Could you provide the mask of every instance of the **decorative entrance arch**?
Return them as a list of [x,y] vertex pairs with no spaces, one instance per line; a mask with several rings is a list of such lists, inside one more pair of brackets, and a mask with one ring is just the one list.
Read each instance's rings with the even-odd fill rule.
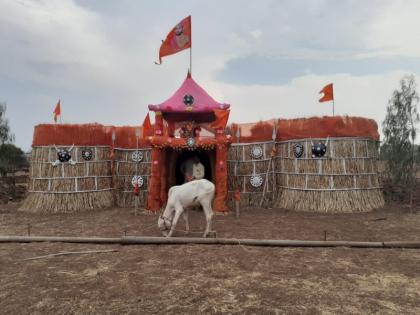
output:
[[216,187],[216,193],[213,205],[213,211],[224,212],[229,211],[226,203],[228,194],[227,165],[227,156],[228,148],[231,142],[230,136],[224,135],[222,130],[218,132],[215,138],[197,138],[195,146],[191,147],[187,144],[187,139],[183,138],[173,138],[165,136],[158,136],[148,137],[152,146],[152,162],[147,205],[148,210],[159,211],[167,200],[167,193],[170,187],[168,182],[169,176],[168,170],[169,158],[169,149],[178,150],[195,150],[199,149],[206,150],[214,150],[214,165],[212,165],[213,181]]

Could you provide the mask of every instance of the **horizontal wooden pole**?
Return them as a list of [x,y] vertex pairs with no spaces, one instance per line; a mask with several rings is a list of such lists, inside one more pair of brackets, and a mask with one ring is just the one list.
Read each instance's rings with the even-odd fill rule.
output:
[[164,238],[166,237],[153,237],[143,236],[139,237],[133,236],[128,236],[117,238],[87,237],[66,237],[44,236],[0,236],[0,243],[18,243],[41,242],[54,242],[75,243],[98,244],[144,245],[173,245],[190,244],[213,245],[236,245],[259,246],[292,247],[341,247],[364,248],[420,248],[420,241],[399,241],[377,242],[345,241],[318,241],[296,240],[245,239],[223,238],[202,238],[180,237]]

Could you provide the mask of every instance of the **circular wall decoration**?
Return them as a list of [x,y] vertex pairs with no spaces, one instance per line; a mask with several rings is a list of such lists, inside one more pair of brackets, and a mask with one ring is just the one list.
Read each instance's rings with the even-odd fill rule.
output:
[[257,159],[261,158],[263,155],[263,149],[262,147],[258,145],[254,145],[251,150],[251,154],[252,158]]
[[183,99],[183,103],[187,106],[192,106],[194,103],[194,97],[191,95],[187,94],[185,95],[184,95]]
[[83,150],[82,151],[82,158],[86,161],[90,161],[92,159],[93,155],[93,153],[91,149],[85,149]]
[[254,187],[256,188],[261,186],[263,182],[263,179],[261,175],[255,175],[251,176],[250,180],[250,184]]
[[134,162],[141,162],[143,158],[143,153],[140,151],[135,151],[133,152],[131,157]]
[[64,149],[60,149],[57,153],[58,160],[63,163],[66,162],[70,161],[71,157],[71,156],[68,150]]
[[301,158],[304,152],[304,148],[302,144],[300,143],[296,143],[294,146],[294,154],[296,158]]
[[191,137],[187,139],[187,143],[188,147],[193,147],[195,144],[195,139]]
[[318,144],[313,144],[312,147],[312,157],[323,157],[325,154],[327,150],[327,146],[323,143],[321,142],[316,143]]
[[144,183],[144,181],[142,177],[143,176],[137,175],[139,176],[133,176],[131,182],[133,187],[137,186],[136,185],[137,182],[138,186],[138,187],[142,187]]

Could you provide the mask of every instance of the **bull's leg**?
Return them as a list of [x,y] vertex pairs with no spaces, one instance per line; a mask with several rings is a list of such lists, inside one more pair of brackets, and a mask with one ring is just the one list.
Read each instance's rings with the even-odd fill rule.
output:
[[183,217],[185,221],[185,223],[186,231],[189,232],[189,221],[188,212],[188,208],[187,208],[185,209],[184,209],[183,213]]
[[170,231],[166,237],[171,237],[175,229],[180,216],[183,211],[183,210],[182,206],[175,206],[175,213],[174,217],[172,221],[172,223]]
[[206,227],[203,237],[206,238],[211,228],[211,223],[213,215],[213,212],[211,207],[211,203],[207,202],[202,202],[204,203],[201,203],[206,219]]

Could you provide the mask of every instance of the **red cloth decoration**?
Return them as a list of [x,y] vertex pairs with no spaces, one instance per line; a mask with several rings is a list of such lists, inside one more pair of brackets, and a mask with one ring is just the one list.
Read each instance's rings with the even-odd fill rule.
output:
[[239,189],[235,189],[234,194],[234,200],[236,201],[240,201],[241,199],[240,193]]
[[139,196],[139,192],[140,192],[139,186],[137,180],[136,180],[134,188],[134,195]]
[[152,125],[150,119],[149,114],[148,112],[144,120],[143,124],[143,128],[142,132],[143,136],[143,139],[145,139],[152,127]]
[[224,129],[226,126],[229,118],[230,110],[228,110],[214,109],[214,113],[216,117],[216,120],[210,124],[211,127],[215,129]]
[[191,36],[191,16],[188,16],[175,26],[168,34],[166,38],[162,43],[159,52],[159,63],[155,64],[162,64],[162,57],[168,56],[189,48],[191,48],[192,39]]
[[318,93],[323,93],[324,95],[320,100],[319,98],[319,102],[324,102],[334,100],[333,89],[333,83],[331,83],[327,85]]

